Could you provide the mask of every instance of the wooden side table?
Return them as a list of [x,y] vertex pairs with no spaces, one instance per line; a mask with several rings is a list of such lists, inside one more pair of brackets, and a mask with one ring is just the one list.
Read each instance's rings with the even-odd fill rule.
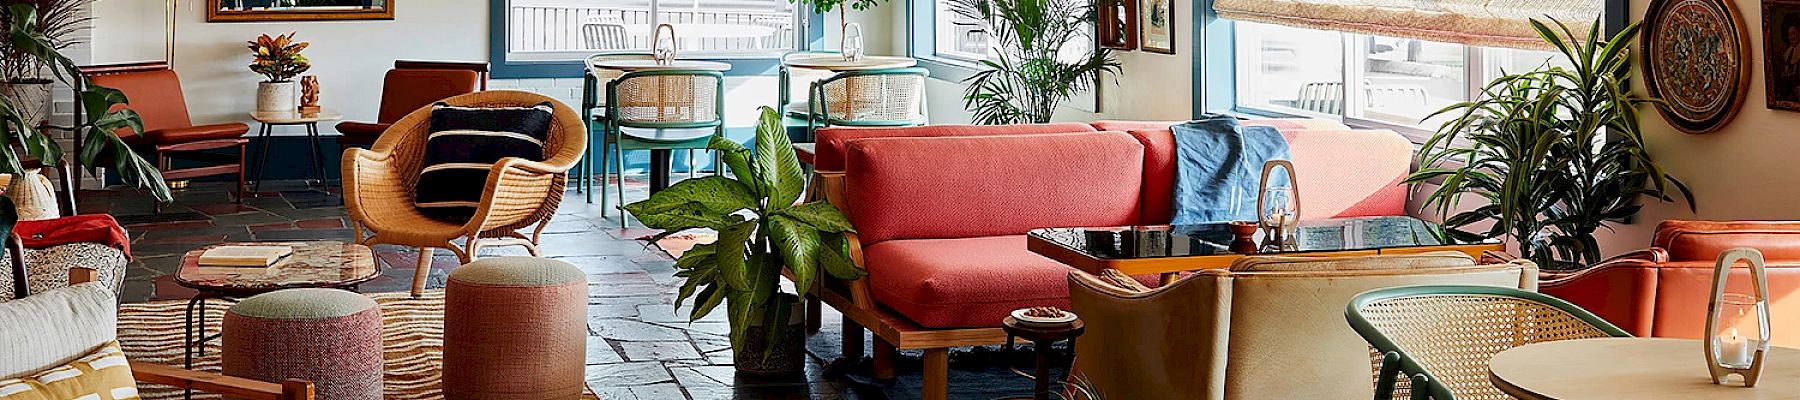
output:
[[264,180],[263,176],[273,133],[273,127],[281,125],[301,125],[306,127],[312,169],[308,171],[321,182],[327,177],[323,153],[319,149],[321,142],[318,126],[319,122],[339,120],[343,118],[341,113],[327,108],[315,113],[304,113],[296,111],[284,112],[252,112],[251,117],[261,125],[257,137],[262,143],[258,150],[255,172],[256,182],[252,192],[260,192],[260,187]]
[[1008,335],[1005,349],[1009,353],[1013,350],[1015,337],[1024,339],[1033,343],[1036,356],[1035,367],[1035,374],[1026,374],[1014,368],[1014,372],[1035,380],[1034,400],[1047,400],[1049,397],[1051,344],[1065,340],[1072,341],[1084,333],[1085,323],[1079,318],[1069,324],[1051,327],[1042,327],[1023,324],[1014,318],[1009,316],[1003,320],[1003,329]]

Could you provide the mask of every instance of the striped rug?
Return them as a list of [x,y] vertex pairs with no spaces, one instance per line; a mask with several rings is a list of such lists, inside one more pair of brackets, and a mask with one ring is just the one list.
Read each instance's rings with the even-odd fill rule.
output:
[[[439,386],[442,349],[443,291],[429,291],[421,299],[412,299],[408,293],[385,293],[368,295],[380,305],[382,311],[385,369],[385,399],[442,399]],[[179,366],[183,363],[182,350],[184,310],[187,301],[159,301],[155,302],[121,305],[119,313],[119,340],[131,361]],[[196,359],[194,370],[217,372],[220,367],[219,346],[216,340],[208,345],[208,353]],[[166,386],[146,385],[141,392],[144,400],[179,399],[182,392]],[[218,301],[210,301],[207,308],[208,334],[216,333],[228,305]],[[219,399],[216,395],[196,393],[196,399]],[[583,398],[598,399],[590,391]]]

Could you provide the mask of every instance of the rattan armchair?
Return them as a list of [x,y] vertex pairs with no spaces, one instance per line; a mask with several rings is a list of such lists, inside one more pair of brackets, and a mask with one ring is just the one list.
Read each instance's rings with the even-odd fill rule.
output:
[[[587,149],[588,139],[582,117],[568,106],[543,95],[519,91],[486,91],[443,100],[450,105],[468,107],[527,107],[546,102],[554,104],[554,116],[545,144],[545,160],[540,162],[514,158],[504,159],[491,168],[478,209],[469,222],[458,224],[431,219],[414,208],[414,195],[426,148],[431,110],[428,106],[415,111],[395,123],[368,149],[348,149],[342,158],[343,192],[346,206],[362,245],[387,244],[419,248],[419,255],[412,290],[415,297],[423,291],[431,263],[432,248],[450,249],[464,263],[474,260],[483,241],[495,245],[522,245],[534,255],[539,254],[536,244],[543,229],[559,206],[566,183],[566,176]],[[529,237],[519,231],[535,224],[535,228]],[[361,237],[366,228],[373,236]],[[464,246],[455,245],[460,238]]]
[[1590,313],[1565,301],[1540,294],[1505,288],[1478,286],[1413,286],[1369,291],[1356,296],[1346,308],[1346,317],[1350,325],[1381,355],[1376,377],[1376,400],[1409,397],[1414,400],[1509,400],[1513,398],[1495,388],[1488,378],[1488,362],[1501,351],[1529,344],[1552,341],[1629,336],[1626,332]]

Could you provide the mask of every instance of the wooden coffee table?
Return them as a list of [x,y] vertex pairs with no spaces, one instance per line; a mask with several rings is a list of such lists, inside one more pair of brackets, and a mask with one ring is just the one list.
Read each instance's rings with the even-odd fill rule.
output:
[[[206,342],[218,337],[205,335],[205,308],[208,300],[217,299],[228,301],[284,289],[301,288],[339,288],[355,291],[357,286],[379,276],[380,270],[371,248],[362,245],[333,241],[303,241],[298,242],[230,243],[208,246],[188,252],[183,257],[181,266],[176,275],[176,283],[199,291],[189,302],[185,311],[184,328],[185,366],[191,369],[195,355],[203,354]],[[293,253],[269,267],[224,267],[202,266],[198,264],[199,257],[208,249],[228,245],[285,245],[294,247]]]
[[1766,359],[1762,376],[1755,388],[1745,388],[1736,376],[1725,386],[1713,383],[1704,363],[1702,342],[1696,340],[1653,338],[1601,338],[1537,343],[1502,351],[1489,362],[1489,379],[1500,391],[1520,399],[1543,400],[1628,399],[1800,399],[1800,350],[1782,347],[1771,347]]

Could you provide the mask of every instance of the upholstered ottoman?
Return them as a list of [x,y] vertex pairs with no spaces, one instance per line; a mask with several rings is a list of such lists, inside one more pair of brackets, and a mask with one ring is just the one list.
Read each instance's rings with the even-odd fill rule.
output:
[[231,307],[222,323],[222,369],[224,374],[273,382],[289,379],[304,379],[314,382],[317,399],[383,399],[383,363],[380,309],[372,299],[349,291],[333,289],[289,289],[253,296]]
[[586,314],[588,291],[585,273],[570,264],[549,259],[525,257],[506,257],[480,260],[457,268],[449,276],[445,297],[443,392],[446,399],[579,399],[583,393],[587,329]]

